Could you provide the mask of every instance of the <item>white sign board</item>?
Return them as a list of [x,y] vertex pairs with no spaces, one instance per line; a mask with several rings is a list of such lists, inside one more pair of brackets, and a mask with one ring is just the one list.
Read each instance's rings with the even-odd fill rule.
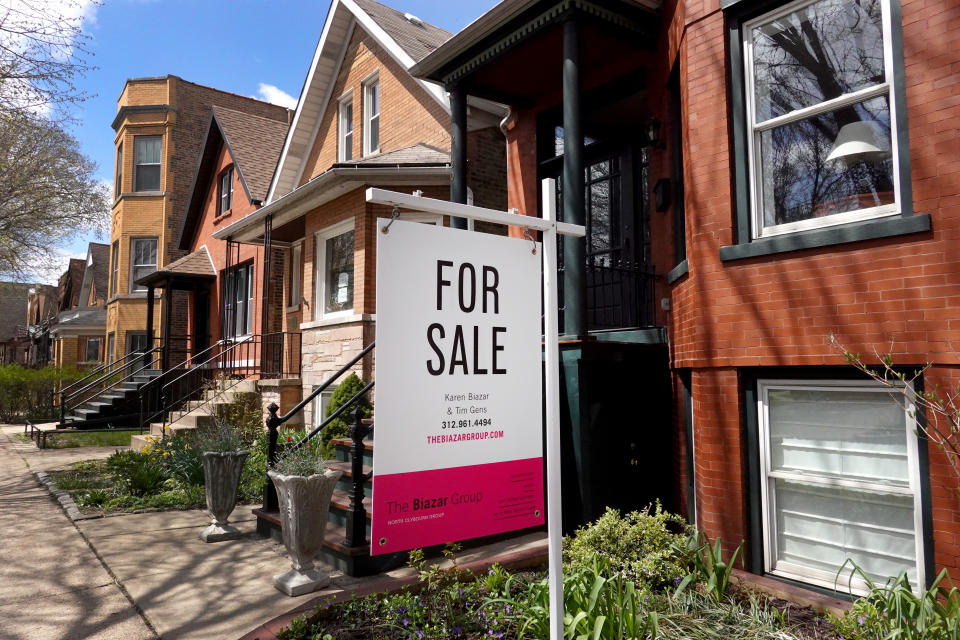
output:
[[531,241],[382,218],[377,227],[376,413],[372,521],[372,554],[386,553],[499,533],[544,524],[542,403],[541,246]]

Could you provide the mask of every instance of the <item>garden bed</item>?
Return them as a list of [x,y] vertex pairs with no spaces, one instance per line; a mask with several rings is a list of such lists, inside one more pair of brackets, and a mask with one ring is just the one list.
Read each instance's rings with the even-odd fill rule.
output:
[[[86,432],[82,431],[62,432],[58,433],[54,431],[47,432],[45,438],[45,448],[51,448],[55,449],[89,447],[106,446],[129,447],[131,436],[140,433],[140,430],[117,429],[108,431]],[[21,442],[34,442],[30,435],[21,433],[16,435]]]
[[[121,513],[152,509],[175,510],[202,508],[206,505],[202,457],[191,433],[178,433],[158,440],[142,451],[118,451],[105,460],[82,461],[73,464],[67,469],[48,472],[50,477],[59,489],[68,493],[83,515]],[[238,493],[238,504],[250,504],[261,501],[266,468],[266,444],[264,436],[251,443],[251,454],[245,465]]]

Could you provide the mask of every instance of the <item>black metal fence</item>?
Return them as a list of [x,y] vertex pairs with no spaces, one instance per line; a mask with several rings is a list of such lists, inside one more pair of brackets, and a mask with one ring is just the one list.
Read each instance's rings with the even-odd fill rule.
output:
[[[586,330],[631,329],[653,327],[656,323],[654,303],[655,295],[655,271],[651,265],[611,265],[587,264],[585,268],[586,306]],[[560,315],[559,319],[560,331],[564,332],[564,302],[561,285],[559,292]],[[559,270],[559,281],[563,283],[564,271],[562,266]]]

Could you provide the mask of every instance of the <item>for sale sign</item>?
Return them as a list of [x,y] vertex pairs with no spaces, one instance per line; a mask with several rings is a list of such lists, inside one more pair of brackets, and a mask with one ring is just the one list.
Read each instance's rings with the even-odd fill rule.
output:
[[531,241],[395,220],[378,220],[377,239],[376,413],[372,518],[372,554],[382,554],[510,531],[543,524],[540,268],[540,247]]

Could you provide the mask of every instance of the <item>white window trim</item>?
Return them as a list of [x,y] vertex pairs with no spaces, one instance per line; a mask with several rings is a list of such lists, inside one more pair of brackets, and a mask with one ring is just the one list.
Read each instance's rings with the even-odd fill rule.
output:
[[[379,144],[380,136],[378,136],[378,145],[375,149],[371,147],[370,134],[370,122],[373,116],[370,110],[370,88],[375,84],[379,85],[379,71],[375,71],[362,81],[363,94],[363,156],[373,155],[380,152],[381,145]],[[378,123],[378,132],[382,133],[381,123],[382,101],[382,84],[380,87],[380,98],[377,115]]]
[[[849,565],[838,575],[787,563],[775,567],[777,530],[773,525],[776,510],[772,485],[776,478],[791,479],[791,473],[771,472],[769,437],[769,390],[825,390],[834,391],[844,388],[859,392],[892,393],[886,386],[876,382],[849,380],[791,380],[763,379],[758,381],[757,406],[764,564],[765,572],[782,577],[831,589],[849,590],[858,595],[865,595],[870,589],[858,575],[851,578]],[[914,529],[917,584],[912,585],[915,591],[921,591],[926,584],[923,538],[924,537],[922,500],[916,431],[918,427],[911,413],[917,409],[906,401],[904,407],[909,488],[838,479],[832,481],[804,475],[802,481],[827,485],[869,489],[893,494],[912,495],[914,500]]]
[[[798,0],[744,23],[741,34],[744,65],[744,82],[747,134],[747,142],[752,239],[757,239],[900,214],[902,204],[899,165],[898,115],[896,109],[890,0],[881,0],[885,82],[770,119],[760,124],[756,123],[752,32],[755,27],[772,21],[807,5],[813,4],[818,0]],[[870,98],[887,95],[889,104],[894,192],[894,203],[887,205],[772,226],[765,228],[763,217],[762,168],[755,159],[760,143],[760,134],[764,131],[786,123],[796,121]]]
[[[315,281],[314,296],[314,320],[316,321],[350,317],[354,315],[353,307],[336,312],[324,313],[324,300],[326,279],[325,268],[325,248],[326,240],[350,231],[354,231],[354,247],[356,251],[356,237],[354,220],[352,218],[333,225],[316,232],[314,236],[315,244],[315,261],[314,276]],[[354,268],[354,279],[356,282],[356,262]]]
[[247,262],[237,265],[233,265],[226,272],[232,271],[235,275],[233,277],[233,287],[227,294],[232,298],[231,303],[230,311],[233,317],[234,329],[235,330],[237,307],[238,302],[236,298],[236,278],[241,269],[247,272],[246,302],[247,306],[245,322],[248,330],[245,334],[225,336],[225,339],[237,342],[242,342],[249,339],[254,335],[253,326],[256,316],[254,309],[256,298],[256,292],[254,288],[254,280],[256,273],[256,266],[255,262]]
[[[353,90],[351,89],[344,93],[338,100],[337,135],[337,157],[339,162],[347,162],[346,155],[345,134],[346,136],[345,124],[346,120],[344,116],[344,112],[347,105],[353,105]],[[352,152],[353,138],[355,135],[355,127],[350,130],[351,138],[350,148]]]
[[[233,185],[234,177],[233,173],[234,167],[232,164],[223,169],[218,176],[218,189],[217,216],[225,215],[232,211],[233,197]],[[229,177],[228,181],[228,190],[224,192],[223,185],[223,181],[225,177]],[[224,195],[226,195],[229,201],[229,205],[225,210],[223,207]]]
[[288,304],[285,309],[288,312],[294,312],[299,310],[301,304],[302,290],[302,280],[301,273],[303,266],[302,252],[303,246],[303,240],[301,239],[291,244],[289,255],[290,267],[289,271],[292,281],[289,290],[289,295]]
[[427,224],[431,224],[437,226],[443,226],[443,216],[438,214],[434,214],[419,212],[405,212],[399,214],[398,218],[401,220],[418,223]]
[[[339,384],[328,387],[314,398],[313,405],[313,423],[312,428],[318,428],[324,419],[322,408],[324,395],[329,395],[328,404]],[[317,389],[320,385],[314,385],[313,390]]]
[[[136,193],[155,193],[163,191],[163,161],[164,143],[162,134],[151,134],[147,135],[138,135],[134,136],[133,163],[133,179],[132,190]],[[161,158],[160,162],[154,163],[137,163],[137,139],[149,139],[156,138],[160,140],[160,154]],[[157,190],[137,190],[137,169],[141,166],[160,166],[159,187]]]
[[153,265],[155,270],[159,268],[160,261],[159,240],[158,236],[136,236],[131,238],[128,246],[129,256],[129,285],[128,289],[129,293],[147,292],[147,286],[141,289],[136,283],[134,277],[136,266],[148,266],[150,265],[137,265],[134,261],[135,252],[134,245],[138,240],[153,240],[156,245],[156,253],[157,261]]

